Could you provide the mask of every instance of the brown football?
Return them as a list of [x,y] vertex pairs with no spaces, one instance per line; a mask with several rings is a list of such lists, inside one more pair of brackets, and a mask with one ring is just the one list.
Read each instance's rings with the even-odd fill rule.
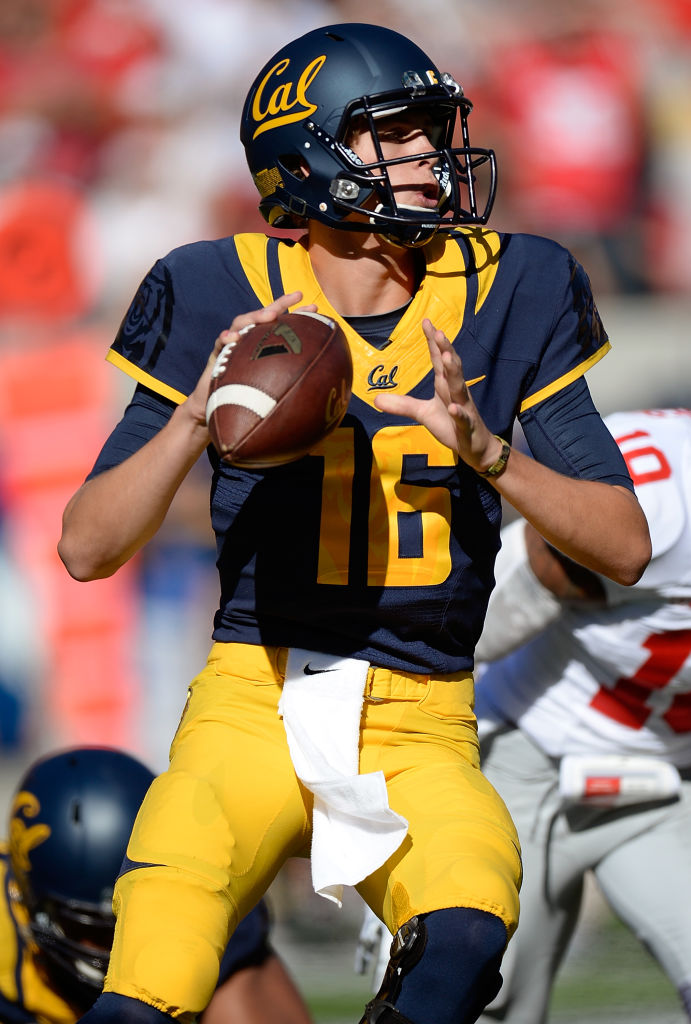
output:
[[318,313],[297,312],[282,314],[269,324],[250,326],[243,331],[237,342],[226,345],[218,356],[212,372],[206,415],[212,442],[224,461],[240,467],[263,469],[293,461],[308,453],[342,421],[351,396],[353,368],[350,351],[343,331],[333,319]]

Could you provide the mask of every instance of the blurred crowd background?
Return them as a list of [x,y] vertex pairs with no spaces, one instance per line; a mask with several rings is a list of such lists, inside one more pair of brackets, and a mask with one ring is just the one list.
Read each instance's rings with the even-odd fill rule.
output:
[[9,784],[32,756],[65,743],[116,744],[142,757],[155,771],[163,768],[189,680],[205,659],[216,592],[212,543],[206,520],[206,466],[193,471],[155,542],[113,579],[82,586],[69,580],[55,553],[64,503],[83,479],[133,386],[103,359],[138,283],[157,257],[187,241],[264,228],[239,141],[239,117],[245,93],[262,64],[287,40],[321,24],[374,20],[409,35],[459,80],[475,106],[470,122],[472,144],[497,150],[500,192],[490,226],[546,234],[569,246],[588,271],[615,349],[607,359],[600,408],[691,403],[691,0],[300,0],[3,0],[0,4],[0,766]]
[[[189,240],[263,228],[237,130],[244,95],[259,69],[284,41],[321,24],[372,19],[372,5],[353,0],[2,0],[0,15],[0,518],[3,562],[0,591],[0,748],[28,750],[90,740],[120,744],[161,767],[189,678],[206,651],[214,589],[212,549],[198,492],[205,489],[203,465],[184,489],[161,536],[115,579],[87,586],[69,582],[55,555],[62,506],[87,471],[132,384],[104,362],[105,353],[141,277],[158,256]],[[691,295],[691,3],[687,0],[424,0],[378,0],[375,19],[412,37],[460,81],[473,103],[471,141],[497,150],[501,183],[492,226],[548,234],[570,247],[587,268],[600,304],[610,296],[655,308]],[[648,337],[651,387],[664,379],[651,363],[658,339]],[[617,345],[620,374],[625,337]]]

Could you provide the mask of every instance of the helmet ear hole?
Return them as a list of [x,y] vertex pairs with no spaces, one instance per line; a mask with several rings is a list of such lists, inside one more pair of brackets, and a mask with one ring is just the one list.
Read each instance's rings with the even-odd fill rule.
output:
[[309,166],[305,160],[299,156],[289,153],[278,156],[278,161],[279,165],[299,181],[304,181],[309,177],[310,171]]

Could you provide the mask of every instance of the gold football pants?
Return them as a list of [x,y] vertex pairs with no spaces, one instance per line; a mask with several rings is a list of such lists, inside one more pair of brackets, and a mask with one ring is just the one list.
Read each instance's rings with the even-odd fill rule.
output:
[[[127,853],[130,868],[117,881],[114,902],[118,922],[105,989],[138,998],[183,1021],[190,1021],[207,1005],[216,984],[219,962],[230,932],[265,892],[287,857],[309,855],[312,799],[294,773],[282,720],[277,712],[288,650],[233,644],[215,644],[205,668],[195,680],[172,746],[170,768],[154,781],[134,825]],[[356,888],[393,933],[414,914],[454,906],[471,907],[497,914],[511,936],[517,924],[521,868],[517,834],[504,804],[480,772],[475,720],[472,710],[473,683],[470,674],[439,678],[369,669],[361,727],[360,772],[384,771],[391,808],[409,820],[408,835],[390,859]]]

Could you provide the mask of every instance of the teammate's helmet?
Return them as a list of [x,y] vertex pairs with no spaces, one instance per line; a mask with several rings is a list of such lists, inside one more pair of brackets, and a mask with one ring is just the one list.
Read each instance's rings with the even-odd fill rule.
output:
[[101,747],[77,747],[44,757],[35,762],[20,781],[11,806],[9,826],[9,849],[12,872],[28,914],[29,937],[36,944],[38,964],[63,999],[82,1010],[87,1009],[101,991],[113,938],[115,921],[112,909],[113,885],[120,869],[134,819],[154,775],[142,764],[122,751]]
[[[347,23],[314,30],[286,45],[262,69],[249,91],[242,114],[241,135],[249,167],[261,197],[259,208],[271,226],[295,228],[311,217],[339,229],[375,231],[404,246],[422,244],[439,230],[450,230],[459,225],[487,222],[497,186],[494,151],[470,148],[467,121],[472,105],[451,75],[441,73],[421,49],[401,34],[378,25]],[[397,204],[389,179],[389,165],[420,159],[420,155],[384,161],[377,132],[378,119],[404,111],[421,111],[434,126],[431,153],[440,188],[437,211]],[[365,165],[348,145],[353,126],[370,131],[378,159]],[[355,211],[364,211],[366,216],[344,220]]]

